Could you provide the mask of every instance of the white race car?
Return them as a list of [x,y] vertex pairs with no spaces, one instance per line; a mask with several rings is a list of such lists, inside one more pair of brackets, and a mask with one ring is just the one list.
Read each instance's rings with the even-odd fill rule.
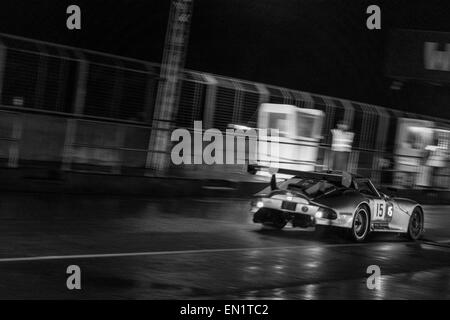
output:
[[370,232],[385,232],[404,233],[411,239],[415,240],[420,238],[424,231],[424,215],[423,208],[413,200],[390,197],[378,191],[369,179],[343,172],[329,171],[319,172],[297,172],[296,176],[280,183],[276,183],[276,177],[272,177],[271,185],[255,195],[255,199],[251,202],[251,210],[254,222],[282,229],[287,223],[291,223],[293,227],[305,228],[315,226],[317,230],[327,227],[346,229],[352,239],[359,242],[364,240]]

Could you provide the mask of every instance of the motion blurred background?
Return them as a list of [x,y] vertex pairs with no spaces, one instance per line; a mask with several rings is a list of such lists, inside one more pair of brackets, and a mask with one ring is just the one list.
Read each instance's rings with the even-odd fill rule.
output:
[[[415,106],[415,99],[391,101],[390,80],[386,78],[385,67],[388,35],[394,29],[450,31],[447,1],[357,1],[351,4],[344,0],[329,1],[287,0],[280,4],[277,0],[243,1],[198,0],[194,2],[192,25],[187,52],[186,67],[190,69],[332,96],[402,109],[418,113],[434,115],[448,111],[440,105]],[[122,0],[113,2],[100,0],[75,2],[82,8],[82,30],[71,31],[66,28],[66,8],[73,2],[67,1],[35,1],[21,2],[5,0],[0,5],[0,28],[2,32],[67,45],[106,52],[153,62],[161,62],[170,4],[163,0],[142,1]],[[369,31],[366,27],[366,8],[371,4],[379,5],[382,12],[382,30]]]
[[[238,125],[250,128],[275,127],[283,132],[281,160],[301,170],[333,169],[334,152],[332,131],[342,121],[355,135],[349,146],[346,170],[372,178],[377,185],[414,189],[448,189],[450,185],[448,160],[450,91],[448,83],[450,28],[445,2],[378,1],[381,11],[381,30],[368,30],[366,25],[368,1],[360,1],[351,5],[344,1],[287,1],[281,5],[276,1],[199,1],[188,9],[193,12],[191,26],[185,29],[186,45],[179,51],[186,57],[181,59],[174,101],[166,115],[162,115],[166,101],[158,100],[158,90],[165,86],[164,52],[170,7],[169,1],[79,1],[82,14],[82,30],[69,30],[65,27],[67,2],[2,2],[0,11],[1,51],[2,158],[5,168],[39,168],[29,175],[57,181],[67,179],[67,172],[104,173],[126,176],[167,176],[217,178],[227,171],[233,181],[254,181],[246,165],[180,166],[169,165],[170,131],[176,128],[192,129],[194,121],[203,121],[203,129],[214,128],[221,130]],[[264,112],[260,108],[262,103],[287,104],[297,106],[295,123],[287,120],[287,111],[267,112],[267,123],[261,123]],[[7,174],[13,181],[17,172],[8,170]],[[309,109],[322,110],[320,114],[310,115]]]

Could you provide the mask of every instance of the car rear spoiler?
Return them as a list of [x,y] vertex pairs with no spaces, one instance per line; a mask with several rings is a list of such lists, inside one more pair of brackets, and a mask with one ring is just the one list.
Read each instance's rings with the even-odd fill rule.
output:
[[[296,170],[279,168],[275,174],[274,172],[271,181],[272,186],[272,180],[277,180],[273,177],[277,174],[283,174],[295,176],[299,178],[306,179],[323,179],[327,180],[331,182],[339,183],[344,187],[348,188],[352,185],[353,179],[352,175],[350,173],[343,171],[324,171],[318,172],[300,171]],[[255,173],[258,171],[266,171],[270,172],[269,168],[260,166],[252,166],[251,170]],[[254,173],[250,171],[250,169],[249,172]]]

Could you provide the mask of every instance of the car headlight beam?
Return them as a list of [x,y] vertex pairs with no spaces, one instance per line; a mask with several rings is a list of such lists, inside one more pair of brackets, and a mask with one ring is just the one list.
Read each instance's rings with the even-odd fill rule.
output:
[[262,208],[264,207],[264,203],[262,198],[257,198],[251,201],[251,207]]

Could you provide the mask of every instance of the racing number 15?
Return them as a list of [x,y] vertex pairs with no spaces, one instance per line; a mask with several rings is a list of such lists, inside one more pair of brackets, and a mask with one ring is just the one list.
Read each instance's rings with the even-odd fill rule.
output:
[[[376,218],[380,218],[382,219],[384,218],[385,210],[385,204],[383,203],[379,203],[377,204],[376,213]],[[386,208],[387,213],[386,211],[388,217],[391,218],[393,214],[393,206],[387,203]]]

